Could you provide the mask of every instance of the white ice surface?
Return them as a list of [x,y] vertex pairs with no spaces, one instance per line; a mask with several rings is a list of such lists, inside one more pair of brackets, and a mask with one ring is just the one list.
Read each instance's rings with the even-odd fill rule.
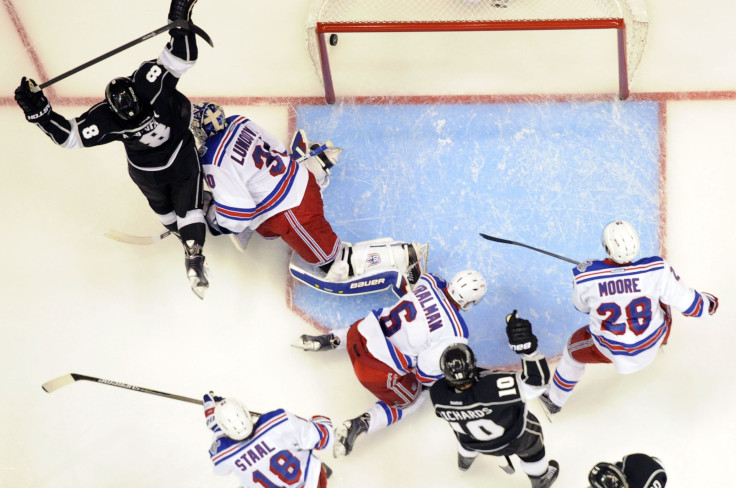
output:
[[[40,390],[42,382],[72,371],[197,398],[209,389],[244,399],[255,411],[283,407],[303,415],[325,413],[338,422],[361,413],[374,399],[355,380],[347,358],[339,354],[309,355],[287,346],[296,336],[311,329],[285,306],[287,246],[254,238],[246,254],[239,254],[226,239],[209,239],[206,248],[212,271],[212,288],[202,303],[187,288],[180,245],[171,239],[152,246],[132,247],[102,237],[109,227],[140,235],[160,228],[127,174],[120,146],[76,151],[62,151],[26,122],[10,99],[21,75],[28,74],[40,79],[7,15],[0,14],[2,73],[0,77],[0,126],[5,170],[0,189],[6,208],[2,235],[2,284],[0,290],[0,379],[4,392],[0,408],[0,487],[234,487],[236,480],[212,476],[207,454],[209,435],[200,409],[193,405],[90,383],[74,384],[50,395]],[[719,295],[722,308],[710,321],[676,318],[670,343],[652,366],[630,377],[618,376],[611,368],[591,366],[568,404],[552,425],[543,420],[549,455],[561,462],[560,488],[581,488],[592,464],[642,450],[665,461],[673,488],[728,485],[736,435],[731,354],[736,336],[731,252],[736,246],[733,194],[736,116],[736,79],[734,5],[724,0],[696,3],[679,0],[649,0],[651,36],[634,92],[730,92],[729,100],[667,102],[666,163],[666,254],[688,285]],[[196,5],[195,18],[214,37],[216,49],[201,45],[201,61],[182,82],[182,90],[193,97],[318,96],[322,95],[302,40],[308,2],[281,0],[259,3],[203,0]],[[461,72],[434,79],[445,61],[421,67],[391,39],[382,42],[386,52],[351,74],[336,65],[338,91],[420,94],[594,93],[616,89],[610,62],[549,65],[544,76],[526,76],[535,70],[525,61],[499,69],[461,41],[452,52],[460,59]],[[427,408],[376,436],[362,438],[350,458],[334,460],[328,452],[322,456],[334,469],[331,487],[529,486],[523,474],[505,475],[491,458],[480,459],[467,474],[456,470],[452,431]],[[168,2],[50,2],[46,0],[4,0],[5,12],[14,6],[49,78],[162,24]],[[164,38],[148,42],[54,86],[51,98],[99,97],[106,82],[158,53]],[[232,112],[245,112],[286,140],[288,123],[285,106],[231,107]],[[58,106],[69,117],[82,111],[84,106]],[[510,51],[526,41],[514,39]],[[519,74],[506,78],[506,68]]]

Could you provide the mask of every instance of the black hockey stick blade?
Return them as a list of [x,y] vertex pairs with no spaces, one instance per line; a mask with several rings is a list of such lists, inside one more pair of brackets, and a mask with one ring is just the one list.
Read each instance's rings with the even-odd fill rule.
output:
[[150,394],[194,404],[203,405],[202,400],[159,391],[115,381],[74,373],[70,373],[61,376],[47,382],[42,385],[44,391],[51,393],[65,386],[78,381],[89,381],[108,385],[139,392]]
[[185,20],[178,20],[159,28],[97,57],[77,67],[36,86],[32,87],[32,91],[37,92],[89,67],[147,40],[175,28],[189,29],[204,40],[213,47],[213,43],[209,35],[203,30],[197,26]]
[[520,246],[554,257],[573,264],[577,265],[581,264],[580,262],[563,256],[518,242],[499,238],[482,233],[478,234],[483,238],[495,242]]

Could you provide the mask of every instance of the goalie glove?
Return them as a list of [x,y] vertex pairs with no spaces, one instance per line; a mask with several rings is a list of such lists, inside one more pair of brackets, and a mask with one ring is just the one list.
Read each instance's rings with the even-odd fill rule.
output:
[[510,348],[518,354],[531,354],[537,349],[538,343],[537,337],[532,333],[532,325],[528,320],[519,318],[515,309],[512,313],[506,316],[506,332],[508,339]]
[[218,427],[215,419],[215,408],[217,403],[223,400],[223,398],[216,395],[211,391],[203,396],[203,402],[204,412],[206,419],[206,424],[208,428],[214,431]]
[[717,310],[719,303],[717,297],[709,293],[705,292],[700,292],[700,294],[706,298],[708,302],[708,315],[714,315]]
[[34,123],[42,123],[48,121],[51,117],[52,110],[50,103],[41,90],[33,92],[33,90],[36,86],[35,80],[23,77],[19,86],[16,88],[14,97],[17,103],[24,112],[27,121]]

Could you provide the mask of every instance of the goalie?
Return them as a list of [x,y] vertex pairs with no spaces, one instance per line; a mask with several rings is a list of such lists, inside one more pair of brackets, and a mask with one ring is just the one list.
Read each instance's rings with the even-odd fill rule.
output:
[[352,244],[341,242],[325,217],[321,191],[328,186],[331,170],[343,150],[330,143],[310,143],[303,130],[296,131],[288,151],[282,142],[254,122],[241,115],[226,116],[221,106],[207,101],[194,105],[191,129],[198,142],[203,172],[211,193],[205,202],[206,220],[212,235],[229,234],[238,250],[244,251],[254,231],[267,239],[282,238],[294,251],[290,265],[291,274],[304,283],[327,293],[346,295],[367,293],[390,288],[400,295],[418,280],[426,264],[428,246],[384,238]]

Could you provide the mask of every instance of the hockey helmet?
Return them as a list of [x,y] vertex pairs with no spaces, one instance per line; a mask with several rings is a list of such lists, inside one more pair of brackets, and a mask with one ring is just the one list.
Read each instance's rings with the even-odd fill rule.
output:
[[105,97],[110,108],[115,115],[124,121],[138,124],[153,114],[149,103],[139,98],[135,91],[132,78],[120,77],[112,80],[107,86],[105,92]]
[[212,102],[205,101],[193,105],[193,116],[191,126],[192,132],[199,143],[202,144],[208,138],[224,130],[227,126],[227,122],[225,113],[222,107]]
[[464,270],[456,274],[447,285],[447,292],[454,302],[459,306],[461,310],[465,311],[480,301],[487,291],[487,285],[485,280],[479,272],[474,270]]
[[588,480],[592,488],[629,488],[629,484],[623,472],[617,465],[605,462],[600,462],[593,467],[589,473]]
[[631,223],[621,220],[615,220],[606,225],[603,230],[602,243],[607,253],[614,262],[621,264],[626,264],[632,262],[639,252],[640,248],[640,243],[638,235]]
[[458,343],[448,346],[443,352],[440,359],[440,367],[447,381],[451,386],[459,388],[475,380],[476,376],[476,361],[475,356],[472,350],[469,346],[463,343]]
[[239,441],[245,439],[252,433],[253,427],[253,423],[250,413],[243,403],[236,399],[232,398],[227,398],[220,401],[216,404],[214,413],[216,422],[219,427],[229,438]]

